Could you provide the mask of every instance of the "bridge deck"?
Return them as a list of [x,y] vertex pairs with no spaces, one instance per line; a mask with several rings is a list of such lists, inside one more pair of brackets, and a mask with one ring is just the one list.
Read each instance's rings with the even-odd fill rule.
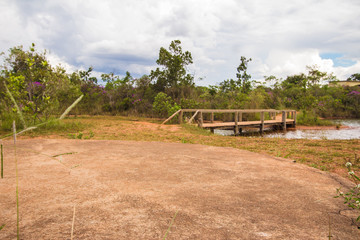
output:
[[[235,122],[219,122],[217,123],[203,123],[202,126],[204,128],[215,128],[230,127],[234,127],[236,126]],[[260,121],[242,121],[237,124],[239,128],[244,127],[259,126],[263,123]],[[265,120],[264,123],[264,125],[280,125],[284,123],[280,120]],[[286,124],[294,124],[294,120],[292,119],[286,119]]]

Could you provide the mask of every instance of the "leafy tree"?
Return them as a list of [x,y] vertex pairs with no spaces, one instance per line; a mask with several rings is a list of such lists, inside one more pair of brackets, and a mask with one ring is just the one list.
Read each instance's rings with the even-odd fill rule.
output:
[[[39,53],[35,48],[35,43],[27,51],[23,50],[22,46],[11,48],[8,55],[4,60],[1,72],[2,77],[4,82],[15,99],[19,107],[29,122],[30,118],[33,122],[38,121],[42,121],[42,118],[47,118],[59,110],[69,102],[75,100],[71,97],[76,97],[77,88],[71,84],[65,70],[59,66],[54,68],[49,64],[46,58],[46,51]],[[2,101],[6,102],[6,106],[9,113],[9,108],[13,108],[13,104],[7,95],[3,93]],[[64,99],[64,91],[67,95]],[[4,91],[4,87],[0,89]]]
[[180,47],[181,41],[179,40],[175,40],[171,42],[169,47],[169,51],[162,47],[160,48],[158,60],[155,62],[163,68],[158,68],[154,71],[152,70],[150,74],[150,78],[155,81],[155,87],[157,91],[165,91],[169,89],[173,88],[173,91],[170,91],[173,97],[177,97],[177,95],[182,94],[177,91],[179,87],[186,86],[194,86],[194,78],[191,74],[187,73],[186,66],[193,63],[192,57],[190,52],[188,51],[183,52],[181,46]]
[[360,81],[360,73],[354,73],[356,74],[352,74],[347,80],[348,81]]
[[247,73],[247,71],[248,63],[253,60],[251,58],[247,59],[247,58],[243,56],[242,55],[240,60],[241,62],[237,69],[237,75],[236,73],[237,81],[237,85],[240,86],[241,92],[244,93],[249,93],[249,92],[251,89],[251,85],[250,78],[251,80],[251,75]]

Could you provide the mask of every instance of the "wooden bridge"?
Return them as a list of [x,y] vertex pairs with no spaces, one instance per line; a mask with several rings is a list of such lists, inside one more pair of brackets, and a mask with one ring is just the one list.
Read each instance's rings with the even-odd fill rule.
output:
[[[235,135],[241,134],[244,128],[259,128],[262,134],[266,126],[267,127],[279,128],[286,130],[288,126],[296,127],[296,110],[286,110],[264,109],[180,109],[161,124],[164,124],[179,114],[179,124],[183,123],[184,119],[184,115],[190,114],[191,118],[187,118],[187,123],[191,124],[195,120],[199,127],[210,129],[213,133],[215,129],[233,129]],[[219,115],[224,114],[231,115],[231,121],[215,121],[215,114]],[[246,119],[256,118],[256,114],[260,120],[248,120]]]

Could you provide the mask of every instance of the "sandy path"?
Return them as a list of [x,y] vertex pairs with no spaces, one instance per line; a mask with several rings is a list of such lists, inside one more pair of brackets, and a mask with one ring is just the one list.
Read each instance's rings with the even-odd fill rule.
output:
[[[343,184],[349,186],[349,182],[333,175],[289,161],[236,149],[186,144],[150,142],[59,140],[19,140],[17,152],[19,167],[21,230],[21,239],[70,239],[73,206],[76,204],[75,239],[159,239],[164,235],[174,213],[179,211],[167,239],[328,239],[328,215],[330,214],[333,239],[360,239],[360,232],[344,214],[346,209],[341,200],[333,198],[336,188]],[[0,180],[0,225],[7,224],[0,232],[0,239],[16,239],[15,171],[12,142],[5,142],[5,178]],[[48,157],[63,153],[74,153],[53,158]]]

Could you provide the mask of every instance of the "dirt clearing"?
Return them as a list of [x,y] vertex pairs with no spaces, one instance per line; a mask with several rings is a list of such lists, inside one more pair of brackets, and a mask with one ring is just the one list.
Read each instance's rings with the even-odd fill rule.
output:
[[[20,229],[21,239],[70,239],[74,204],[76,208],[74,239],[162,239],[176,211],[178,213],[167,239],[328,239],[330,214],[332,239],[360,239],[360,233],[347,215],[351,214],[340,199],[334,199],[336,188],[350,186],[350,182],[335,175],[285,160],[237,149],[178,143],[111,141],[37,139],[33,140],[19,140],[17,146],[17,155],[19,171]],[[0,232],[0,239],[16,239],[15,161],[13,143],[6,140],[5,145],[4,179],[0,179],[0,225],[7,224]]]

